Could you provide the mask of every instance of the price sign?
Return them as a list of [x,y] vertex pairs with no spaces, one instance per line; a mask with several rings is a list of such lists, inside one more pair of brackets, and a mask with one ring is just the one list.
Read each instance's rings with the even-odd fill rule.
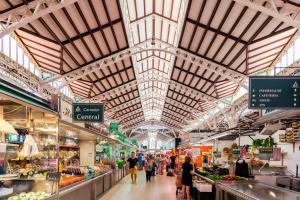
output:
[[46,178],[47,181],[50,181],[59,182],[61,173],[59,172],[48,172]]

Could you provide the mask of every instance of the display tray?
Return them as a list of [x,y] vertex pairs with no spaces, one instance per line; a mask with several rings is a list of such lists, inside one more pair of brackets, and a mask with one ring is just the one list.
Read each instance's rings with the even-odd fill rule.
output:
[[199,177],[204,180],[214,185],[215,183],[216,182],[208,178],[197,173],[195,173],[195,176]]
[[77,182],[64,187],[59,189],[59,195],[63,195],[67,193],[71,192],[87,184],[88,184],[93,181],[101,177],[105,177],[104,176],[112,173],[112,170],[110,170],[102,174],[97,175],[90,179],[87,179],[80,181]]
[[236,181],[218,181],[217,183],[217,187],[219,187],[223,190],[243,199],[258,200],[299,200],[300,198],[300,193],[284,189],[277,187],[270,186],[256,181],[234,182]]

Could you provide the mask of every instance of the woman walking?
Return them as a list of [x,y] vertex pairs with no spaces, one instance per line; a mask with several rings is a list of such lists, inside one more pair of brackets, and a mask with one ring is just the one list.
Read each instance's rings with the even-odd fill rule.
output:
[[152,159],[149,157],[148,157],[145,162],[144,169],[145,167],[146,177],[146,182],[149,182],[147,181],[151,182],[151,178],[153,167],[153,159]]
[[192,164],[189,162],[191,162],[191,158],[188,156],[186,156],[185,159],[185,163],[182,164],[182,193],[184,197],[186,191],[187,199],[187,200],[191,200],[190,193],[190,188],[192,185],[192,176],[194,173]]

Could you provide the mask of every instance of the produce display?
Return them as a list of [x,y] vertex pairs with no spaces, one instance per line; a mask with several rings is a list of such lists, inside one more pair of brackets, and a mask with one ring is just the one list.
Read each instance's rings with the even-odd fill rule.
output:
[[117,160],[116,163],[118,169],[122,169],[125,165],[126,163],[122,160]]
[[80,181],[85,180],[85,177],[84,176],[80,176],[67,174],[61,174],[60,182],[59,183],[59,187],[62,188],[64,187]]
[[51,196],[51,194],[50,193],[42,192],[31,192],[27,193],[23,192],[18,195],[14,196],[8,198],[8,200],[42,200],[47,198]]
[[254,166],[263,166],[264,164],[264,162],[260,160],[255,159],[251,159],[251,165]]
[[248,180],[246,178],[233,175],[227,175],[223,176],[215,175],[209,175],[206,177],[214,181],[221,181],[219,180],[228,181],[244,181]]
[[59,183],[59,187],[62,188],[64,187],[83,180],[87,180],[94,177],[105,173],[112,168],[108,165],[105,165],[101,163],[100,163],[94,166],[77,166],[79,167],[73,166],[69,166],[62,170],[61,178]]
[[111,169],[111,166],[109,165],[104,164],[100,163],[94,165],[99,168],[100,172],[100,173],[104,173]]
[[261,147],[266,148],[272,147],[277,144],[274,142],[274,138],[272,138],[271,136],[265,139],[257,139],[253,140],[253,148],[263,148]]

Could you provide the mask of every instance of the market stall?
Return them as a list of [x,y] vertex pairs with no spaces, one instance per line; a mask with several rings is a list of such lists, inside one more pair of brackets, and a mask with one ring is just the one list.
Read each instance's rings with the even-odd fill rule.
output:
[[[102,194],[113,186],[116,182],[114,178],[116,176],[114,168],[116,159],[115,154],[116,143],[120,143],[119,141],[111,138],[104,134],[103,130],[81,123],[72,124],[71,114],[63,103],[60,120],[58,113],[53,111],[50,107],[50,103],[19,88],[12,87],[2,84],[0,90],[0,131],[1,135],[0,148],[0,180],[1,184],[0,193],[0,199],[70,199],[79,198],[98,199]],[[127,173],[124,165],[122,175],[119,177],[124,177]],[[79,194],[84,196],[78,197]]]
[[235,182],[221,181],[216,184],[216,200],[228,200],[226,199],[235,200],[296,200],[300,199],[300,193],[284,189],[282,189],[278,187],[274,187],[255,181],[239,182]]
[[41,99],[37,96],[30,94],[23,90],[4,82],[1,82],[0,93],[0,129],[1,135],[0,152],[0,182],[1,186],[0,191],[0,199],[45,199],[58,192],[58,182],[52,181],[49,175],[57,173],[58,169],[58,153],[59,149],[58,140],[58,115],[50,109],[49,104]]

